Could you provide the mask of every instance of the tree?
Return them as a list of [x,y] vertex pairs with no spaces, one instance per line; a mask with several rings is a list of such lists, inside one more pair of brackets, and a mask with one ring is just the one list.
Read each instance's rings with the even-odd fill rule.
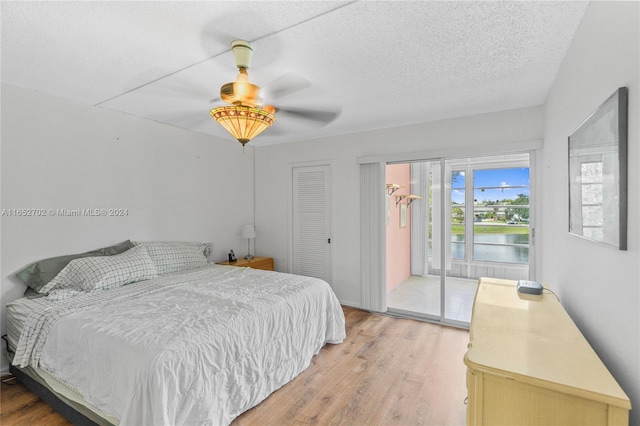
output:
[[517,198],[513,200],[509,200],[511,205],[525,205],[528,207],[515,208],[517,207],[511,207],[507,208],[505,212],[507,220],[529,221],[529,197],[525,194],[518,194]]
[[452,218],[452,223],[463,223],[464,221],[464,212],[462,208],[458,207],[453,207],[451,212]]

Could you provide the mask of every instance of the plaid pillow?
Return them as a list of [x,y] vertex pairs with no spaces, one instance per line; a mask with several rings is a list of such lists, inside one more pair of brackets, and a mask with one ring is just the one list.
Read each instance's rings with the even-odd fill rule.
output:
[[62,271],[40,290],[41,294],[54,290],[67,288],[79,291],[89,291],[99,289],[107,289],[121,286],[127,284],[157,277],[158,273],[152,260],[144,246],[138,246],[130,249],[123,253],[111,256],[89,257],[72,260]]
[[25,283],[28,287],[25,293],[25,297],[36,293],[57,275],[72,260],[78,258],[98,256],[108,256],[122,253],[135,246],[128,240],[119,244],[79,254],[60,256],[41,260],[30,265],[17,273],[16,277]]
[[143,242],[133,241],[134,246],[145,246],[156,267],[159,275],[161,274],[206,266],[208,262],[204,252],[208,244],[195,242],[177,242],[171,241]]

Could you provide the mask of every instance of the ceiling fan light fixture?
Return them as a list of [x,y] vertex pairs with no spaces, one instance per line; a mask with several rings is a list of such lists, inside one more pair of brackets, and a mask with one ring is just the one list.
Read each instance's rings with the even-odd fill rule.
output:
[[268,128],[275,122],[276,118],[275,114],[267,110],[245,106],[237,105],[232,106],[223,106],[215,108],[210,111],[210,115],[236,139],[244,146],[245,144]]
[[224,84],[221,88],[220,92],[220,96],[223,101],[235,105],[240,105],[254,107],[262,103],[262,99],[260,96],[260,87],[249,82],[246,69],[241,68],[239,74],[234,82]]

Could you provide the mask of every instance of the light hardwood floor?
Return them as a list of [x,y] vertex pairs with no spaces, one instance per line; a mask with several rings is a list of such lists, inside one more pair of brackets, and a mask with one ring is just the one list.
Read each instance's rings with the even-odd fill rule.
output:
[[[408,319],[399,319],[344,307],[347,326],[347,339],[341,345],[327,345],[313,358],[311,366],[291,382],[277,391],[256,407],[239,416],[232,424],[236,426],[253,425],[299,425],[303,424],[368,425],[445,425],[460,426],[465,424],[465,368],[462,362],[469,336],[467,331]],[[20,384],[11,386],[2,384],[0,422],[3,426],[32,424],[56,426],[69,424]]]

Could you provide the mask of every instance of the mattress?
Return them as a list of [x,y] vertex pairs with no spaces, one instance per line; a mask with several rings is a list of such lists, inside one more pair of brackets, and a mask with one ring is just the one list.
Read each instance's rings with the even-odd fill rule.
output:
[[313,356],[327,343],[340,343],[345,339],[344,316],[336,298],[327,282],[313,278],[230,266],[210,265],[108,290],[85,294],[56,302],[39,299],[20,299],[8,305],[9,342],[16,353],[13,365],[40,369],[98,411],[122,424],[228,424],[238,415],[257,404],[308,367]]

